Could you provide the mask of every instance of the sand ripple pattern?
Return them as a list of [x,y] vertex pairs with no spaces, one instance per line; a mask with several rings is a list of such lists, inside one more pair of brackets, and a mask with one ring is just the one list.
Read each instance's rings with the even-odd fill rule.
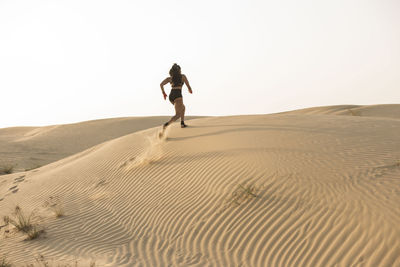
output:
[[[40,223],[46,227],[46,238],[25,243],[17,233],[1,240],[0,254],[8,253],[8,258],[20,263],[30,262],[35,255],[42,254],[54,259],[69,260],[75,257],[82,259],[95,259],[100,266],[400,266],[400,134],[400,121],[347,116],[324,116],[309,114],[279,114],[275,115],[245,116],[200,119],[192,121],[191,127],[183,130],[173,125],[165,140],[157,140],[157,129],[150,129],[116,139],[42,168],[39,173],[28,173],[24,179],[30,183],[21,184],[18,193],[8,195],[0,203],[0,211],[3,216],[15,203],[32,210],[40,207]],[[63,198],[66,215],[59,219],[54,218],[42,207],[43,201],[51,196]]]

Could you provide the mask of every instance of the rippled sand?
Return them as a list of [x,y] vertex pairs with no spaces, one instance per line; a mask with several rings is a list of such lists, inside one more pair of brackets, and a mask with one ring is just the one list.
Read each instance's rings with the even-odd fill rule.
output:
[[[34,221],[47,232],[33,241],[23,241],[26,237],[7,226],[0,229],[0,257],[5,254],[12,263],[31,263],[39,254],[59,262],[69,262],[77,257],[80,262],[95,260],[98,266],[400,266],[400,105],[380,105],[375,106],[345,106],[323,107],[277,114],[204,118],[188,121],[190,128],[182,129],[176,123],[170,128],[163,139],[158,139],[159,127],[136,132],[98,144],[84,151],[31,171],[0,176],[0,215],[10,215],[17,204],[26,212],[34,211]],[[55,198],[65,211],[64,217],[56,218],[47,203]]]

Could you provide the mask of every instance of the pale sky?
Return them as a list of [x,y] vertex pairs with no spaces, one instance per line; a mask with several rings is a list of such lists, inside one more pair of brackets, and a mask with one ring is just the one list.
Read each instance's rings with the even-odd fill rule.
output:
[[98,0],[0,0],[0,127],[60,124],[113,117],[173,115],[173,105],[163,100],[159,84],[166,77],[173,63],[178,63],[190,81],[194,94],[190,95],[185,87],[183,94],[187,115],[216,115],[263,114],[323,105],[400,103],[400,0],[239,0],[129,0],[102,1]]

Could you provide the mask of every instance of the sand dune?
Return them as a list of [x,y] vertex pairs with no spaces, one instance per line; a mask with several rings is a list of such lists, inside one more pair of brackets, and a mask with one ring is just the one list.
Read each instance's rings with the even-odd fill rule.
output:
[[285,112],[285,114],[311,114],[318,115],[316,114],[325,115],[346,115],[351,116],[374,117],[400,119],[400,109],[398,104],[383,104],[379,105],[367,105],[363,106],[357,105],[341,105],[321,107],[308,108],[294,111]]
[[[370,117],[323,115],[328,108],[317,108],[310,112],[299,111],[281,114],[203,118],[190,121],[191,128],[181,129],[174,123],[162,141],[156,137],[158,128],[153,128],[116,138],[35,170],[0,177],[0,215],[11,214],[16,204],[28,211],[35,210],[35,221],[46,230],[45,236],[31,241],[23,241],[24,236],[14,231],[6,233],[8,226],[1,228],[0,256],[7,254],[10,261],[21,264],[32,262],[34,257],[41,254],[64,263],[77,257],[82,261],[94,259],[99,266],[400,266],[400,120],[382,118],[382,114],[393,114],[385,109],[400,111],[400,106],[381,106],[369,109]],[[65,209],[65,216],[57,219],[44,204],[50,199],[58,199]]]
[[[138,117],[118,118],[89,121],[79,123],[41,127],[17,127],[0,129],[0,166],[9,165],[15,166],[15,171],[21,171],[42,166],[82,151],[100,143],[134,132],[161,125],[170,117],[159,116],[157,117]],[[190,119],[196,117],[187,117]]]

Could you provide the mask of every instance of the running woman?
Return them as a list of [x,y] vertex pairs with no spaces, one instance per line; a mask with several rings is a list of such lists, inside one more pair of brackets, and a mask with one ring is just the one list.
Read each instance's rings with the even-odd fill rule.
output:
[[167,95],[164,89],[164,85],[170,83],[172,88],[169,97],[169,101],[174,105],[175,109],[175,115],[167,122],[163,126],[163,131],[169,125],[175,121],[179,118],[181,118],[181,128],[184,128],[188,126],[184,122],[185,109],[185,105],[183,103],[182,92],[182,88],[184,84],[187,86],[189,93],[193,94],[186,75],[182,74],[180,66],[175,63],[169,71],[170,77],[165,78],[160,85],[163,96],[166,101]]

